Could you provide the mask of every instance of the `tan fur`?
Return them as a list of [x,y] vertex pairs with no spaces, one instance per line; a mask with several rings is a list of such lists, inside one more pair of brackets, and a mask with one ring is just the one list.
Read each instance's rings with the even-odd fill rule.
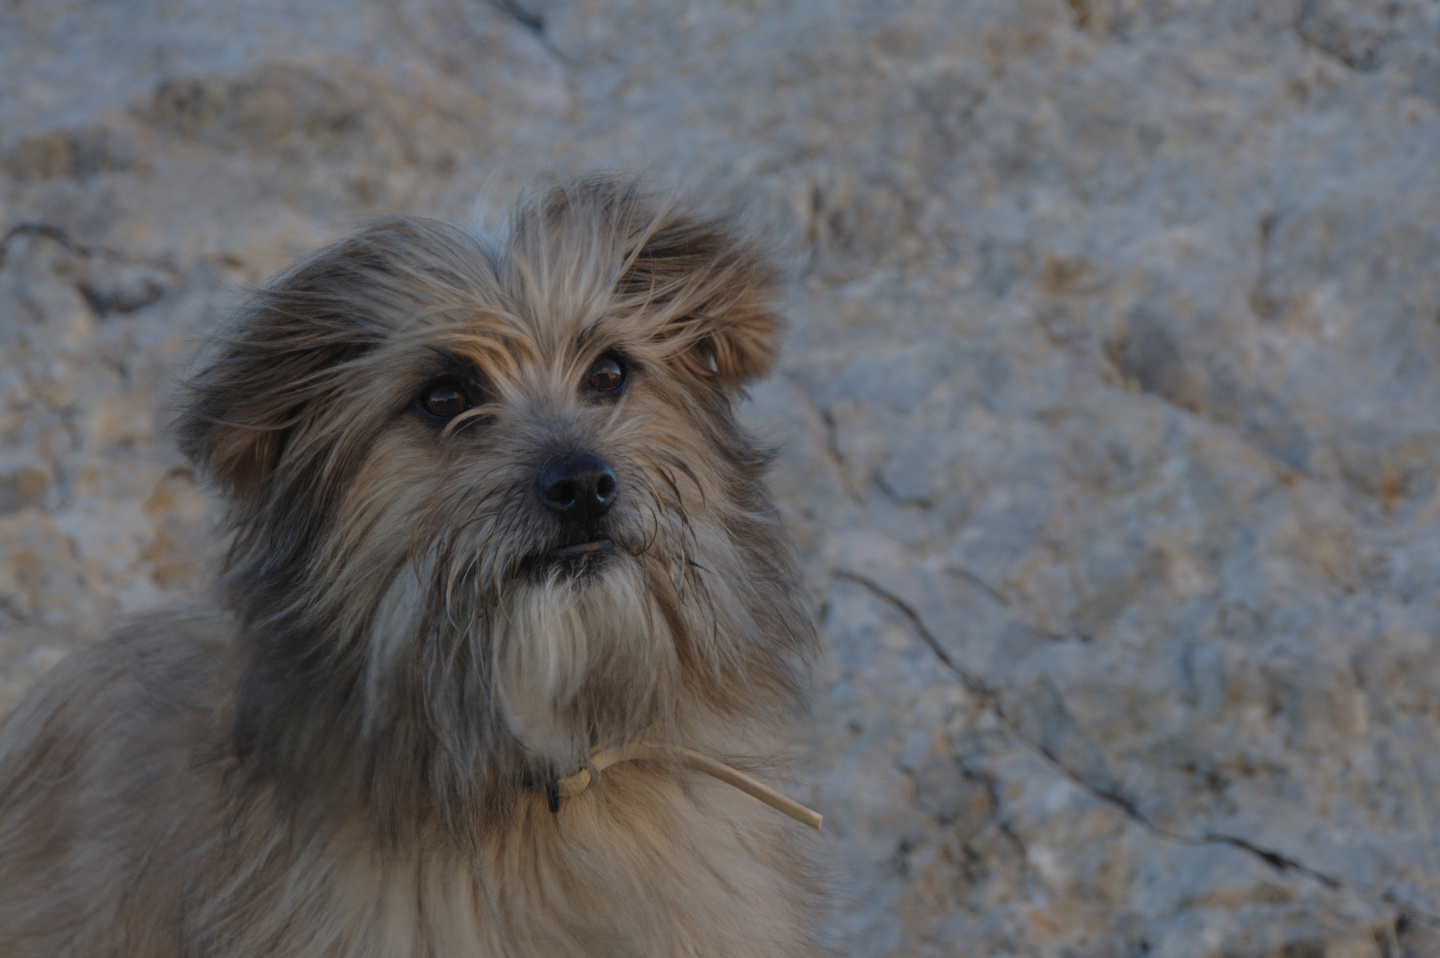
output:
[[[766,455],[736,424],[730,406],[745,382],[768,371],[777,350],[776,273],[730,221],[655,200],[634,183],[595,177],[525,202],[498,237],[420,219],[384,221],[293,268],[244,308],[193,381],[178,425],[183,448],[224,493],[232,541],[215,604],[135,621],[74,655],[42,680],[0,731],[0,956],[256,957],[261,956],[789,956],[813,953],[818,892],[801,828],[742,793],[664,762],[625,763],[551,813],[544,785],[576,770],[593,748],[640,740],[688,746],[772,778],[783,769],[776,744],[802,701],[814,639],[783,534],[760,486]],[[560,452],[593,450],[613,465],[621,493],[604,521],[614,548],[585,575],[545,559],[564,545],[536,494],[537,470]],[[469,383],[476,405],[446,422],[424,416],[416,396],[445,375]],[[589,366],[605,355],[622,357],[630,378],[616,396],[585,388]]]

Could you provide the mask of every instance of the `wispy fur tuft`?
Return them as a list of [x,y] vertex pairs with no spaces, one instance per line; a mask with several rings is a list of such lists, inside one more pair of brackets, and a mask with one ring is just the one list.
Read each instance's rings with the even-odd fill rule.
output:
[[[230,544],[215,608],[153,617],[102,640],[46,677],[0,734],[0,928],[20,930],[0,955],[809,955],[817,892],[800,841],[787,821],[740,794],[662,763],[628,763],[552,814],[545,784],[576,770],[594,748],[641,740],[689,747],[754,768],[779,770],[775,741],[802,702],[814,637],[786,540],[760,483],[769,455],[738,426],[731,407],[744,384],[770,370],[778,348],[777,271],[731,220],[653,196],[636,182],[597,176],[526,201],[497,237],[425,219],[388,219],[313,255],[252,297],[191,381],[177,428],[183,449],[224,496]],[[538,487],[547,464],[583,454],[613,470],[614,502],[581,522]],[[466,395],[463,413],[430,414],[423,399],[436,383]],[[623,388],[587,386],[587,372],[604,360],[625,372]]]

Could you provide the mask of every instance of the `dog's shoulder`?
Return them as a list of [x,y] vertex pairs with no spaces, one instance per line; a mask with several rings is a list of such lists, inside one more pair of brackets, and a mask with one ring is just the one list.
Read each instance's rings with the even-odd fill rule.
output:
[[22,741],[55,729],[56,723],[109,724],[105,714],[118,711],[135,718],[175,712],[204,704],[226,655],[234,628],[227,616],[213,609],[195,604],[133,618],[79,647],[43,676],[18,704],[12,714],[0,720],[0,767],[4,767]]
[[136,925],[124,903],[137,889],[173,878],[146,864],[169,859],[166,849],[194,828],[193,817],[180,812],[207,805],[201,793],[212,778],[203,771],[216,706],[214,692],[232,627],[221,614],[195,607],[136,617],[81,647],[40,678],[0,727],[0,924],[9,937],[0,944],[0,957],[109,952],[117,940],[134,946],[128,953],[150,954],[147,943],[167,930],[150,915]]

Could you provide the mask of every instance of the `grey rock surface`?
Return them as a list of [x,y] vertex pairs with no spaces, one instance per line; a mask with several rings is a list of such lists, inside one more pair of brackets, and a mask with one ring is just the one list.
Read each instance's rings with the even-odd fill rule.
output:
[[749,414],[783,448],[773,486],[797,536],[829,649],[804,753],[804,797],[826,814],[836,883],[835,936],[852,955],[1228,958],[1419,958],[1440,953],[1440,5],[1432,0],[715,0],[402,0],[275,2],[17,0],[0,9],[0,709],[70,648],[120,615],[195,595],[213,551],[210,504],[164,432],[167,399],[198,337],[254,283],[368,213],[390,210],[472,219],[522,184],[600,167],[640,169],[726,197],[749,191],[793,256],[792,327],[780,373],[755,391]]

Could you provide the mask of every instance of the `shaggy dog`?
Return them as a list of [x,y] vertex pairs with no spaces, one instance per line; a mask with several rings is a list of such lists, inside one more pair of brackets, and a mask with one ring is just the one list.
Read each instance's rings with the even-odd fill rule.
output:
[[[24,700],[0,733],[0,955],[243,958],[406,956],[789,956],[813,953],[818,895],[803,830],[742,792],[666,757],[697,753],[751,769],[776,770],[781,735],[802,704],[814,635],[784,535],[760,482],[768,456],[737,424],[731,405],[746,382],[768,371],[777,352],[776,271],[730,219],[659,201],[632,182],[596,178],[548,191],[520,207],[497,238],[425,219],[385,220],[295,266],[247,304],[191,383],[178,423],[182,448],[224,496],[230,541],[215,605],[151,616],[123,627],[60,664]],[[582,772],[593,754],[640,745],[640,759]]]

